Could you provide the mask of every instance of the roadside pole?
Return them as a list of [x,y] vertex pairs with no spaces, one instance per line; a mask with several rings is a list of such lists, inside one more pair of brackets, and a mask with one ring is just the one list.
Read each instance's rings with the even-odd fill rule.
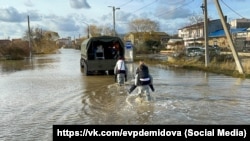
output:
[[132,41],[126,41],[125,44],[125,57],[128,62],[133,62],[134,60],[134,48],[132,43],[130,42]]
[[227,39],[231,49],[234,59],[236,63],[236,65],[240,74],[244,74],[242,65],[239,59],[239,57],[235,49],[234,42],[233,44],[232,37],[229,31],[226,23],[225,20],[223,13],[219,4],[218,0],[214,0],[214,2],[216,6],[217,10],[221,20],[221,22],[223,26],[223,28],[225,32]]
[[208,22],[207,18],[208,20],[207,15],[207,0],[204,0],[203,2],[202,9],[203,7],[204,17],[204,35],[205,49],[205,67],[208,67],[209,61],[208,45],[208,23],[206,22]]
[[31,60],[32,58],[32,53],[31,43],[31,39],[30,35],[31,37],[30,33],[31,35],[30,24],[29,16],[27,16],[28,22],[28,34],[29,42],[29,46],[30,56],[29,56]]

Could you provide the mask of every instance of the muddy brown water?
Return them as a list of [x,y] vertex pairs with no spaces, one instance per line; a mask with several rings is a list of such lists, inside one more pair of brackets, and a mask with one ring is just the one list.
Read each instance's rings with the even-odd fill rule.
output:
[[133,73],[137,64],[131,63],[127,63],[130,72],[128,81],[124,87],[120,88],[115,85],[113,76],[102,74],[88,76],[84,76],[80,68],[80,51],[73,49],[61,49],[60,53],[51,55],[40,55],[34,56],[32,60],[10,61],[0,61],[0,112],[1,116],[0,123],[0,140],[52,140],[52,125],[57,124],[165,124],[250,124],[250,80],[192,70],[188,70],[171,68],[164,68],[160,65],[150,66],[150,71],[154,79],[155,92],[151,92],[153,99],[150,103],[144,102],[141,103],[136,100],[136,90],[130,95],[126,94],[126,90],[133,81]]

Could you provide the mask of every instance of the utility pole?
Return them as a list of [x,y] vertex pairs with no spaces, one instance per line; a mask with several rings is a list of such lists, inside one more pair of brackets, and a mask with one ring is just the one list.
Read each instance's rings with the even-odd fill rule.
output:
[[239,57],[235,49],[234,43],[233,42],[232,37],[229,31],[226,23],[225,20],[223,13],[219,4],[218,0],[214,0],[214,2],[216,6],[217,10],[221,20],[221,22],[223,26],[223,28],[225,32],[227,39],[233,55],[234,59],[236,63],[236,65],[240,74],[241,74],[245,73],[243,72],[243,68],[241,63],[239,59]]
[[87,38],[89,38],[90,32],[90,28],[89,30],[90,27],[88,26],[90,25],[85,22],[82,22],[87,25],[87,33],[88,31],[87,35],[88,33]]
[[205,67],[207,67],[209,62],[209,55],[208,51],[209,53],[208,46],[208,22],[207,18],[208,20],[207,15],[207,0],[203,0],[203,3],[201,7],[203,11],[204,17],[204,37],[205,51]]
[[31,36],[30,23],[29,16],[27,16],[28,24],[28,34],[29,44],[30,56],[30,60],[32,58],[32,54],[31,41]]
[[109,6],[107,7],[111,7],[113,11],[113,35],[116,36],[115,22],[115,11],[120,9],[121,8],[117,8],[113,6]]

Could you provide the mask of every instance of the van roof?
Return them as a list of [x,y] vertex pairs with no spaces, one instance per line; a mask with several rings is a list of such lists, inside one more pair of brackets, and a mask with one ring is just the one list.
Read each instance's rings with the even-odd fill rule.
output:
[[99,36],[97,37],[93,37],[89,38],[89,40],[94,41],[110,42],[114,42],[121,41],[121,39],[119,37],[115,36]]

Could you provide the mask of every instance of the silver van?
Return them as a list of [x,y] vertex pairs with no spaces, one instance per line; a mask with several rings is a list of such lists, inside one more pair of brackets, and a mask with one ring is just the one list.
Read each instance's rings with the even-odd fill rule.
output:
[[[204,56],[205,54],[205,48],[201,46],[194,46],[190,47],[186,47],[185,52],[186,56],[192,57],[197,56]],[[208,47],[208,55],[212,56],[215,55],[220,55],[220,49],[219,47],[209,46]]]
[[191,47],[187,47],[186,46],[185,51],[186,56],[192,57],[197,56],[201,56],[205,54],[205,49],[204,51],[203,47],[197,46],[189,46]]

